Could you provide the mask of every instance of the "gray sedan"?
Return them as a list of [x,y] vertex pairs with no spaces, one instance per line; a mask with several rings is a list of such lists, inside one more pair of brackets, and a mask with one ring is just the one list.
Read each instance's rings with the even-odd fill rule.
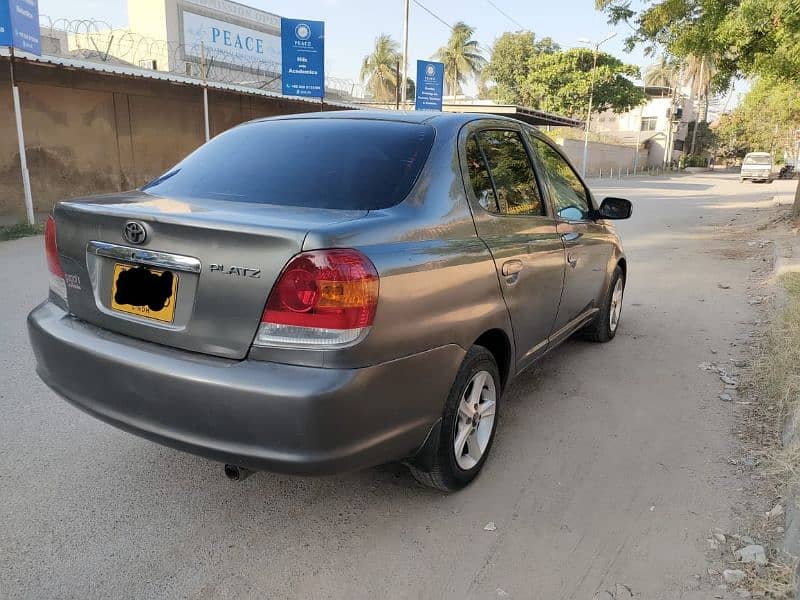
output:
[[239,479],[255,469],[312,474],[341,472],[402,460],[421,482],[449,492],[467,485],[485,465],[495,434],[504,391],[515,376],[576,332],[601,343],[613,338],[619,326],[628,263],[610,220],[630,217],[631,205],[625,199],[607,198],[599,205],[562,152],[537,130],[513,120],[476,115],[352,111],[289,116],[248,122],[216,137],[161,176],[137,191],[59,202],[47,222],[45,240],[50,279],[50,297],[28,315],[28,328],[41,379],[69,402],[108,423],[157,442],[224,462],[228,476]]

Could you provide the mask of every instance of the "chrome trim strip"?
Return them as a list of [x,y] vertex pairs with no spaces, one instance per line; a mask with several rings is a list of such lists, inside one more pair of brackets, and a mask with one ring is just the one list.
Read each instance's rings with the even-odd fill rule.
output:
[[118,260],[178,271],[201,273],[201,262],[196,258],[168,253],[124,246],[100,241],[90,241],[87,245],[87,252],[100,256]]
[[598,308],[594,307],[588,309],[562,327],[560,329],[549,336],[549,341],[557,340],[582,324],[581,321],[587,321],[601,310]]

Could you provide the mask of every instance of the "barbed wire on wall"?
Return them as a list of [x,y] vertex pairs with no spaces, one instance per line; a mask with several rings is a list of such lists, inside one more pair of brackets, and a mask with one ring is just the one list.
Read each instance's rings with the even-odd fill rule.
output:
[[[281,93],[281,64],[274,61],[253,59],[244,55],[228,52],[194,43],[185,44],[152,38],[124,29],[115,29],[106,21],[91,19],[52,19],[46,15],[40,15],[40,24],[43,53],[60,57],[99,62],[170,73],[185,77],[213,82],[241,85]],[[326,97],[344,100],[359,100],[364,98],[365,90],[363,85],[348,79],[328,76],[326,80]]]

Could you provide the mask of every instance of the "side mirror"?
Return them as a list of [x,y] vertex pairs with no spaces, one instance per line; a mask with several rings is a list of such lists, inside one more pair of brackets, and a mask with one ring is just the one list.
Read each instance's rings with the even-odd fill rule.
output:
[[601,219],[629,219],[632,213],[632,204],[629,200],[613,197],[605,197],[596,213],[597,217]]

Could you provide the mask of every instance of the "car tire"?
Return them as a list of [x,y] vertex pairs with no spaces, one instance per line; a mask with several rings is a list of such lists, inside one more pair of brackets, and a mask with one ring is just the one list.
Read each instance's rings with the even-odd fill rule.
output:
[[[432,440],[426,466],[422,466],[418,460],[407,464],[416,480],[425,485],[446,492],[452,492],[462,489],[475,479],[485,464],[493,443],[499,415],[499,403],[502,390],[497,364],[492,354],[483,346],[472,346],[462,362],[445,404],[441,425],[433,431],[438,439]],[[457,456],[457,447],[461,447],[461,454]],[[476,384],[481,386],[479,393],[475,388]],[[475,405],[482,407],[475,411]]]
[[618,330],[622,312],[625,283],[625,275],[618,265],[613,272],[607,292],[597,318],[584,329],[584,337],[590,341],[602,343],[607,342],[614,338]]

